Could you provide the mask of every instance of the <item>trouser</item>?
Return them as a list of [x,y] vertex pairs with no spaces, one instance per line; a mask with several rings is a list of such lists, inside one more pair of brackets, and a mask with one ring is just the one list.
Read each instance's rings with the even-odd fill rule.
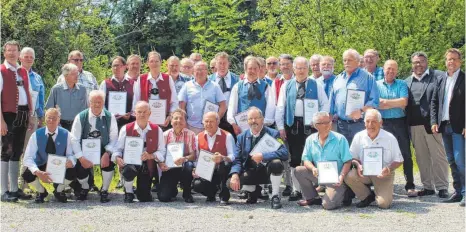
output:
[[73,123],[73,120],[60,120],[60,126],[67,130],[71,132],[72,127]]
[[403,163],[403,169],[405,180],[406,180],[405,189],[406,190],[415,188],[414,182],[413,171],[413,163],[411,151],[410,147],[410,143],[408,127],[406,122],[406,118],[402,117],[404,118],[383,119],[383,129],[393,134],[397,140],[400,149],[404,160]]
[[441,134],[428,134],[425,129],[424,125],[410,126],[412,142],[415,150],[416,158],[420,173],[421,181],[425,189],[432,190],[438,189],[436,190],[448,189],[448,163],[446,158],[445,149],[444,150]]
[[193,190],[200,193],[205,196],[210,197],[215,197],[218,190],[217,186],[220,186],[220,191],[219,196],[221,200],[228,201],[230,197],[230,193],[228,188],[226,184],[231,167],[231,163],[225,164],[225,162],[221,162],[215,170],[213,174],[212,181],[208,181],[202,178],[198,178],[193,181]]
[[136,196],[140,202],[145,202],[152,201],[151,186],[151,179],[152,177],[146,163],[143,163],[143,165],[136,165],[128,164],[123,167],[122,171],[122,175],[125,181],[125,186],[130,184],[130,188],[125,188],[126,193],[132,193],[132,187],[134,179],[137,177],[136,186],[137,184],[136,192]]
[[[37,128],[42,126],[43,125],[38,125],[38,118],[35,116],[31,116],[30,118],[29,116],[29,121],[32,126],[32,128],[31,130],[27,130],[26,133],[25,140],[23,148],[23,153],[25,151],[29,141],[30,137],[37,129]],[[20,188],[24,190],[25,189],[27,184],[25,182],[21,175],[19,180],[20,184]],[[26,168],[25,166],[21,166],[21,172],[19,173],[24,173]]]
[[357,133],[365,129],[365,125],[364,124],[363,119],[355,120],[357,121],[351,120],[344,120],[338,119],[337,122],[337,132],[343,135],[348,141],[349,145],[351,145],[353,139],[356,133]]
[[395,175],[393,171],[389,176],[383,178],[379,178],[376,176],[366,176],[360,177],[357,173],[357,169],[352,169],[347,175],[344,180],[347,185],[351,188],[356,195],[358,199],[363,200],[367,198],[371,194],[371,190],[368,185],[372,184],[374,186],[375,198],[377,205],[381,208],[389,208],[392,202],[393,198],[393,192],[394,186],[393,184]]
[[302,117],[295,117],[293,125],[290,127],[285,124],[285,128],[290,155],[290,167],[294,168],[300,165],[306,138],[312,133],[316,132],[315,128],[311,128],[308,126],[304,127],[304,122]]
[[[308,170],[305,166],[300,166],[296,168],[295,175],[301,187],[303,197],[307,200],[311,200],[319,196],[314,186],[314,185],[318,185],[318,178],[313,175],[312,171]],[[322,206],[326,209],[330,210],[335,209],[341,206],[344,198],[345,192],[347,188],[346,184],[343,184],[337,187],[328,184],[326,190],[325,188],[325,193],[322,199]]]
[[[78,178],[80,185],[84,184],[80,181],[87,179],[87,184],[88,182],[89,187],[92,187],[94,182],[93,179],[94,179],[94,175],[92,175],[93,167],[89,168],[83,168],[79,160],[78,159],[76,164],[77,180]],[[106,182],[110,181],[111,183],[111,179],[109,180],[104,178],[104,172],[111,172],[113,175],[113,172],[116,164],[111,161],[110,160],[109,165],[109,166],[105,168],[101,168],[102,174],[102,182],[103,186],[107,186],[107,185],[111,184]],[[81,186],[84,189],[90,189],[85,187]],[[104,190],[109,190],[105,188]],[[92,179],[92,182],[89,180]]]
[[194,166],[193,162],[190,161],[183,163],[182,167],[176,168],[172,168],[166,171],[164,171],[160,180],[160,187],[157,193],[159,201],[164,202],[170,202],[172,198],[176,197],[178,193],[177,186],[179,182],[183,190],[183,198],[187,198],[187,197],[191,196],[191,186],[193,178],[192,173]]
[[[53,184],[56,193],[57,192],[62,192],[64,189],[67,183],[71,182],[72,180],[76,179],[76,169],[74,168],[67,168],[65,174],[65,179],[64,184]],[[22,177],[26,183],[30,184],[37,180],[38,181],[39,181],[36,175],[35,175],[27,168],[26,168],[22,175]],[[47,166],[45,163],[44,165],[38,166],[39,170],[41,171],[45,171]],[[40,191],[41,190],[37,189],[36,190],[40,192]],[[41,186],[40,182],[39,183]]]
[[[275,159],[270,161],[265,165],[261,163],[257,165],[248,165],[243,172],[239,174],[240,180],[240,189],[245,185],[252,185],[256,186],[262,184],[270,184],[270,176],[273,175],[278,176],[282,175],[284,168],[283,162],[279,159]],[[230,186],[231,177],[227,181],[227,186],[231,187]]]
[[465,197],[465,139],[464,135],[453,132],[452,127],[450,123],[445,121],[441,123],[444,128],[442,135],[443,142],[448,162],[450,166],[453,180],[453,186],[457,194],[461,193]]

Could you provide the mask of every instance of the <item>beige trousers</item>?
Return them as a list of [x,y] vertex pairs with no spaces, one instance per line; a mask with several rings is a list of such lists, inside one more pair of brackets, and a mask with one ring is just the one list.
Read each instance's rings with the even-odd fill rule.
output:
[[371,183],[374,187],[375,197],[377,205],[381,208],[389,208],[393,200],[393,194],[394,184],[393,186],[394,178],[394,171],[390,175],[384,178],[379,178],[375,176],[365,176],[361,178],[357,173],[357,169],[352,169],[345,178],[346,183],[353,191],[359,200],[364,200],[370,195],[371,191],[367,185]]

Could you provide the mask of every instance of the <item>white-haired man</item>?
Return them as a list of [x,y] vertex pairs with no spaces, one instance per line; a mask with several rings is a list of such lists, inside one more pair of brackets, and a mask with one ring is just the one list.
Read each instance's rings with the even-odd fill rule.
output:
[[[78,50],[74,50],[69,53],[68,58],[68,63],[76,65],[78,69],[78,77],[77,81],[84,86],[88,93],[88,94],[93,90],[97,90],[98,88],[98,84],[94,75],[90,72],[83,70],[83,68],[84,56],[82,52]],[[57,80],[57,84],[66,82],[65,81],[65,77],[63,74],[59,76]]]

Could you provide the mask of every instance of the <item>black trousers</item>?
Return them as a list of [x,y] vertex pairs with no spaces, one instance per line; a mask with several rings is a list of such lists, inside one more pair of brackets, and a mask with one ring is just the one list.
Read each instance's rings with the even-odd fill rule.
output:
[[18,113],[3,112],[3,118],[7,125],[8,133],[4,136],[2,136],[2,146],[1,161],[5,162],[14,161],[19,161],[23,152],[23,150],[28,123],[28,107],[20,106],[18,108]]
[[414,184],[413,169],[413,163],[412,156],[410,148],[410,141],[408,129],[409,128],[406,122],[406,118],[397,118],[395,119],[383,119],[383,129],[393,134],[396,138],[402,154],[404,160],[403,165],[404,176],[406,181],[405,190],[416,188]]
[[71,131],[72,126],[73,122],[73,120],[70,121],[66,120],[60,120],[60,126],[69,131]]
[[[253,162],[245,168],[245,171],[240,174],[239,173],[241,189],[243,185],[251,185],[270,184],[270,175],[282,175],[284,168],[283,162],[279,159],[274,159],[265,165],[261,164],[255,165],[257,164],[252,164]],[[231,176],[227,182],[227,186],[230,186]]]
[[176,197],[178,193],[177,186],[179,182],[183,190],[183,198],[187,198],[187,197],[191,196],[191,185],[193,178],[192,173],[194,166],[193,162],[189,161],[183,164],[181,168],[172,168],[162,173],[162,176],[160,180],[159,189],[157,193],[159,201],[164,202],[170,202],[172,198]]
[[122,174],[125,181],[133,181],[137,176],[136,186],[137,184],[136,192],[136,196],[140,202],[148,202],[153,200],[151,192],[151,178],[150,173],[146,164],[140,165],[132,165],[128,164],[123,167]]
[[301,165],[301,160],[306,138],[312,133],[318,132],[315,129],[308,126],[304,128],[304,122],[302,117],[295,117],[293,125],[290,127],[285,124],[285,128],[287,139],[289,145],[290,159],[290,166],[294,168]]
[[200,193],[205,196],[210,197],[215,197],[218,190],[218,186],[220,187],[220,191],[219,196],[223,201],[228,201],[230,197],[230,193],[226,183],[228,179],[228,175],[231,168],[231,164],[225,164],[225,162],[221,162],[215,170],[213,174],[212,181],[210,182],[204,179],[198,178],[193,181],[193,191]]
[[[29,169],[30,168],[26,168],[22,175],[23,180],[27,183],[31,183],[36,180],[37,176],[32,173]],[[65,179],[70,181],[76,179],[76,169],[74,168],[67,168],[65,174]],[[40,171],[45,171],[46,169],[46,164],[43,165],[39,166],[38,167]],[[55,184],[53,184],[55,191],[58,186],[58,184],[53,183]]]

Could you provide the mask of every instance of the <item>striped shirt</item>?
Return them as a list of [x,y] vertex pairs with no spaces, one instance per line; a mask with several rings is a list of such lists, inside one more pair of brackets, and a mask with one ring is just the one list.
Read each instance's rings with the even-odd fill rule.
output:
[[[408,88],[406,82],[402,80],[395,79],[393,83],[389,84],[382,80],[377,81],[377,86],[379,91],[379,95],[380,99],[389,99],[408,98]],[[384,119],[396,118],[400,118],[405,117],[404,109],[400,108],[393,108],[387,109],[379,110],[381,114]]]
[[180,134],[181,135],[176,135],[173,127],[163,133],[164,137],[165,144],[167,145],[171,143],[175,143],[179,142],[184,143],[185,149],[188,153],[183,155],[187,156],[190,152],[196,154],[196,134],[192,131],[188,129],[184,128]]
[[384,80],[384,72],[382,67],[378,67],[378,65],[373,73],[371,73],[374,77],[376,81],[380,80]]

